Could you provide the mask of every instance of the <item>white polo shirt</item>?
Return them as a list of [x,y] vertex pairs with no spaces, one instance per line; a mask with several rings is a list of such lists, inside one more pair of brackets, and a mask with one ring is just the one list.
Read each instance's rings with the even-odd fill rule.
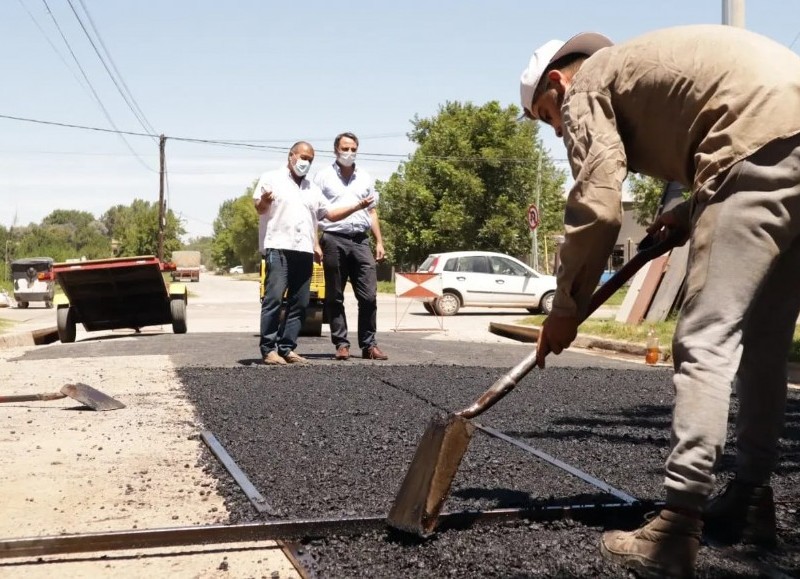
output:
[[334,161],[332,164],[320,170],[314,177],[314,182],[321,190],[325,198],[334,205],[353,206],[361,200],[371,195],[375,197],[374,202],[369,207],[355,212],[345,219],[335,222],[331,222],[325,219],[320,222],[320,226],[323,230],[348,234],[355,234],[369,231],[371,226],[371,217],[369,211],[377,205],[378,195],[374,187],[374,181],[370,175],[362,169],[356,167],[350,179],[346,181],[341,173],[341,167]]
[[266,249],[281,249],[312,253],[319,220],[327,216],[328,209],[331,205],[322,194],[319,188],[305,177],[298,187],[287,166],[280,169],[266,172],[260,178],[253,192],[253,198],[256,203],[261,198],[261,187],[271,187],[273,194],[273,200],[265,213],[259,215],[259,252],[264,253]]

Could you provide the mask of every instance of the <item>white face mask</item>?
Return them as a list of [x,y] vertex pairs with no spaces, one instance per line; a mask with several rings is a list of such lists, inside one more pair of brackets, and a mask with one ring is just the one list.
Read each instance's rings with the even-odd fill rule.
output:
[[344,167],[348,167],[352,166],[355,162],[356,158],[356,152],[340,152],[337,156],[337,162]]
[[293,167],[294,173],[298,176],[302,177],[306,175],[309,171],[311,166],[311,161],[306,160],[299,158],[295,161]]

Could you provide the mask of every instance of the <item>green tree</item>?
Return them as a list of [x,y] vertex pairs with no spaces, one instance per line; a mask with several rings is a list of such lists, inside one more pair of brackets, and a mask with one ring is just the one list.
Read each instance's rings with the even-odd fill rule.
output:
[[[150,255],[158,255],[158,218],[159,212],[158,203],[135,199],[130,206],[117,205],[109,209],[101,218],[110,235],[118,244],[117,254],[121,256]],[[181,248],[180,236],[186,233],[181,222],[171,210],[167,210],[165,217],[164,240],[164,259],[168,261],[172,252]]]
[[225,269],[237,265],[243,265],[246,271],[256,271],[260,259],[258,244],[258,215],[255,209],[252,196],[255,183],[238,198],[227,200],[221,205],[214,223],[214,235],[211,252],[214,263],[219,267]]
[[84,211],[56,209],[39,223],[15,229],[16,247],[16,255],[28,257],[50,257],[57,261],[63,261],[70,258],[84,257],[91,259],[105,258],[111,256],[111,247],[105,226],[90,213]]
[[666,182],[662,180],[647,176],[630,173],[628,177],[628,184],[634,203],[634,212],[637,223],[645,226],[651,224],[654,220],[660,206],[662,195]]
[[214,267],[214,263],[212,257],[212,248],[213,238],[209,236],[202,236],[189,239],[182,249],[201,252],[201,262],[208,270],[212,270]]
[[[537,182],[540,189],[541,216],[540,244],[552,243],[552,236],[563,231],[564,186],[565,176],[543,152],[536,125],[516,121],[519,111],[514,105],[504,109],[495,101],[479,107],[469,103],[447,102],[433,118],[413,118],[409,138],[418,145],[417,151],[388,180],[377,184],[381,197],[379,209],[385,234],[387,251],[395,264],[402,266],[418,264],[431,252],[474,249],[502,251],[517,256],[527,255],[531,248],[531,238],[526,219],[527,206],[536,199]],[[536,176],[541,156],[540,181]]]

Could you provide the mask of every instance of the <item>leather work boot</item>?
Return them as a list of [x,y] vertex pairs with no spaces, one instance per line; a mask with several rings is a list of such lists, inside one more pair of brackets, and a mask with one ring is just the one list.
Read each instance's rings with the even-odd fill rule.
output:
[[726,544],[744,543],[767,547],[776,545],[776,522],[775,507],[772,488],[767,485],[757,485],[741,482],[734,479],[727,485],[723,491],[709,500],[703,514],[706,535],[711,539]]
[[282,357],[286,363],[293,364],[305,364],[309,362],[309,360],[297,354],[293,351],[291,351]]
[[377,345],[374,345],[369,347],[362,350],[362,356],[364,359],[383,360],[388,360],[388,356],[379,349]]
[[267,355],[263,357],[263,362],[268,365],[286,365],[287,362],[274,350],[267,353]]
[[695,562],[699,547],[703,523],[699,516],[693,517],[665,509],[647,523],[638,529],[629,532],[619,531],[610,531],[603,534],[601,542],[601,552],[605,558],[633,571],[640,577],[671,577],[678,578],[693,577]]
[[336,351],[335,358],[337,360],[348,360],[350,357],[350,349],[348,345],[344,344],[338,346]]

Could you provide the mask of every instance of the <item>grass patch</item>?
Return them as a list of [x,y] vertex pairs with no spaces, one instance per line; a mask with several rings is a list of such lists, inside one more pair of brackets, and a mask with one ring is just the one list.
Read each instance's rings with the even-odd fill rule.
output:
[[[579,333],[605,338],[625,341],[645,345],[648,332],[653,328],[658,336],[660,347],[665,359],[671,359],[671,346],[677,320],[673,319],[661,322],[650,323],[646,322],[639,325],[630,325],[606,319],[588,319],[579,328]],[[788,358],[788,362],[800,362],[800,327],[795,326],[793,341]],[[524,318],[520,324],[540,326],[544,320],[546,316],[538,315]]]
[[384,293],[395,294],[395,283],[391,281],[377,281],[377,293]]

